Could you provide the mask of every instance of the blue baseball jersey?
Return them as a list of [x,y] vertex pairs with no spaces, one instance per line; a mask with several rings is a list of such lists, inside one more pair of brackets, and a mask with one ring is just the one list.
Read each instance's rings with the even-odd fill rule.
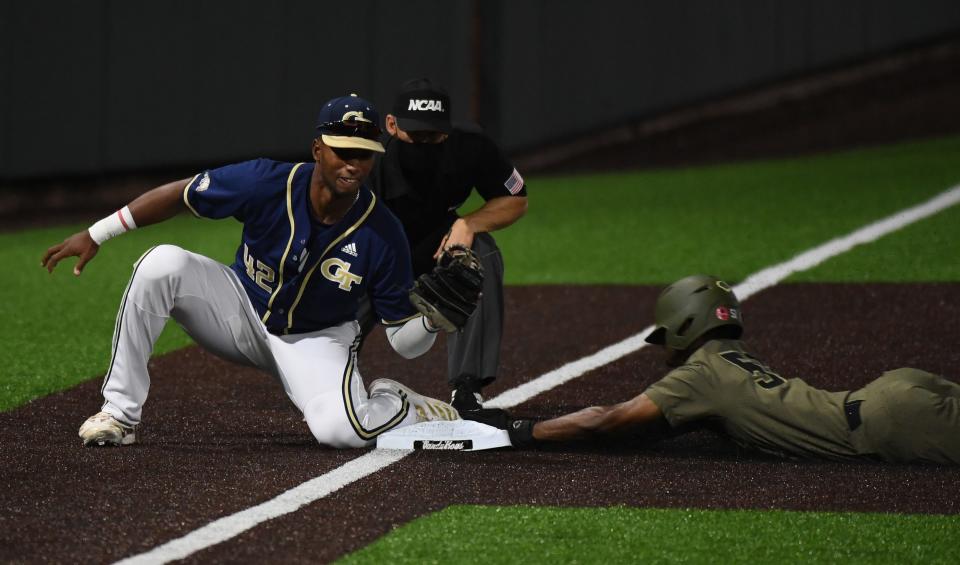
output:
[[374,310],[383,322],[389,325],[402,323],[418,315],[407,297],[413,283],[410,253],[402,227],[394,215],[365,187],[360,188],[357,201],[344,217],[334,225],[321,224],[311,213],[309,191],[314,163],[288,163],[259,159],[203,172],[190,180],[183,192],[184,202],[196,216],[217,219],[232,216],[243,224],[241,240],[232,266],[263,322],[271,333],[281,334],[313,331],[355,319],[360,298],[369,292]]

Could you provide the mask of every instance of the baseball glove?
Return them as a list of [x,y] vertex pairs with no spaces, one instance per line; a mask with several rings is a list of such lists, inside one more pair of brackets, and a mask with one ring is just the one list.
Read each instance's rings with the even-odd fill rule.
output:
[[533,427],[537,422],[536,420],[515,418],[508,412],[502,409],[490,408],[482,408],[478,410],[464,411],[460,413],[463,419],[476,421],[500,429],[506,430],[513,446],[518,448],[531,447],[539,443],[533,436]]
[[410,302],[430,321],[432,326],[451,332],[461,329],[475,309],[480,299],[483,279],[483,270],[479,259],[471,249],[461,245],[454,245],[442,252],[433,270],[418,277],[409,293]]

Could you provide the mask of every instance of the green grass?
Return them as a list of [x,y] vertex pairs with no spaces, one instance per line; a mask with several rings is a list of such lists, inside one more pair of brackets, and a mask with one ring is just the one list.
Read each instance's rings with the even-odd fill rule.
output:
[[[512,284],[585,283],[664,284],[693,272],[705,272],[735,280],[930,197],[960,182],[960,137],[818,157],[680,170],[530,179],[529,213],[516,226],[496,234],[505,254],[507,282]],[[897,246],[889,249],[884,241],[878,256],[889,260],[909,259],[912,270],[901,279],[960,280],[960,261],[951,261],[944,249],[960,241],[960,222],[941,221],[934,239],[925,227],[909,231],[913,237],[901,237]],[[822,271],[823,275],[845,280],[868,280],[858,258],[846,259],[849,270]],[[888,268],[886,277],[896,277],[897,270]],[[926,248],[923,256],[913,254],[917,248]]]
[[875,243],[859,247],[852,251],[838,256],[813,269],[797,273],[790,277],[789,282],[937,282],[960,281],[960,206],[955,206],[932,217],[886,236]]
[[346,564],[381,563],[658,563],[667,562],[706,563],[957,563],[960,558],[960,547],[955,539],[960,528],[960,516],[814,512],[683,510],[656,509],[452,506],[402,526],[377,541],[337,562]]
[[[47,248],[89,224],[75,225],[0,235],[0,264],[13,267],[7,281],[12,283],[13,293],[0,303],[0,315],[6,322],[0,329],[0,410],[8,409],[40,396],[66,388],[103,373],[109,360],[112,333],[119,301],[128,281],[133,263],[149,248],[158,243],[174,243],[224,261],[231,261],[239,235],[239,224],[233,221],[212,222],[183,216],[164,224],[133,232],[107,242],[78,278],[72,274],[75,259],[66,259],[51,275],[39,266],[41,258]],[[168,324],[155,350],[158,354],[182,347],[192,342],[175,324]]]
[[[496,235],[505,253],[507,284],[662,284],[695,272],[713,273],[734,282],[750,273],[930,197],[960,182],[960,139],[956,137],[817,157],[678,170],[530,178],[530,211],[520,222]],[[151,245],[171,242],[229,263],[238,241],[239,227],[234,221],[207,221],[185,216],[110,240],[80,278],[71,276],[73,260],[66,261],[51,277],[38,266],[43,250],[88,224],[0,235],[0,261],[7,269],[0,312],[6,322],[0,329],[0,411],[103,374],[108,361],[115,314],[133,262]],[[960,210],[953,209],[794,276],[796,281],[960,281]],[[162,353],[187,344],[190,340],[171,323],[155,350]]]

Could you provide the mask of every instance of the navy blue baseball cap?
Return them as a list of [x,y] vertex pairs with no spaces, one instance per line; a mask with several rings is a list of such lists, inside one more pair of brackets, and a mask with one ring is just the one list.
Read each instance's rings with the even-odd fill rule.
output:
[[384,149],[379,140],[382,133],[378,124],[380,120],[379,114],[373,104],[355,94],[330,100],[321,108],[317,122],[316,129],[320,132],[323,143],[330,147],[363,149],[383,153]]
[[451,104],[449,95],[445,89],[426,78],[408,80],[401,86],[397,95],[394,100],[393,113],[397,120],[397,124],[403,131],[436,131],[448,133],[452,130],[451,117]]

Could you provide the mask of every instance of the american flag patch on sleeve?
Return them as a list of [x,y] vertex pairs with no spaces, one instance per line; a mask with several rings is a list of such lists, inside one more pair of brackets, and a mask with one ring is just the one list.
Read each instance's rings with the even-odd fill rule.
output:
[[514,168],[512,173],[510,177],[504,182],[504,185],[511,194],[515,195],[522,189],[524,185],[524,181],[522,177],[518,171]]

